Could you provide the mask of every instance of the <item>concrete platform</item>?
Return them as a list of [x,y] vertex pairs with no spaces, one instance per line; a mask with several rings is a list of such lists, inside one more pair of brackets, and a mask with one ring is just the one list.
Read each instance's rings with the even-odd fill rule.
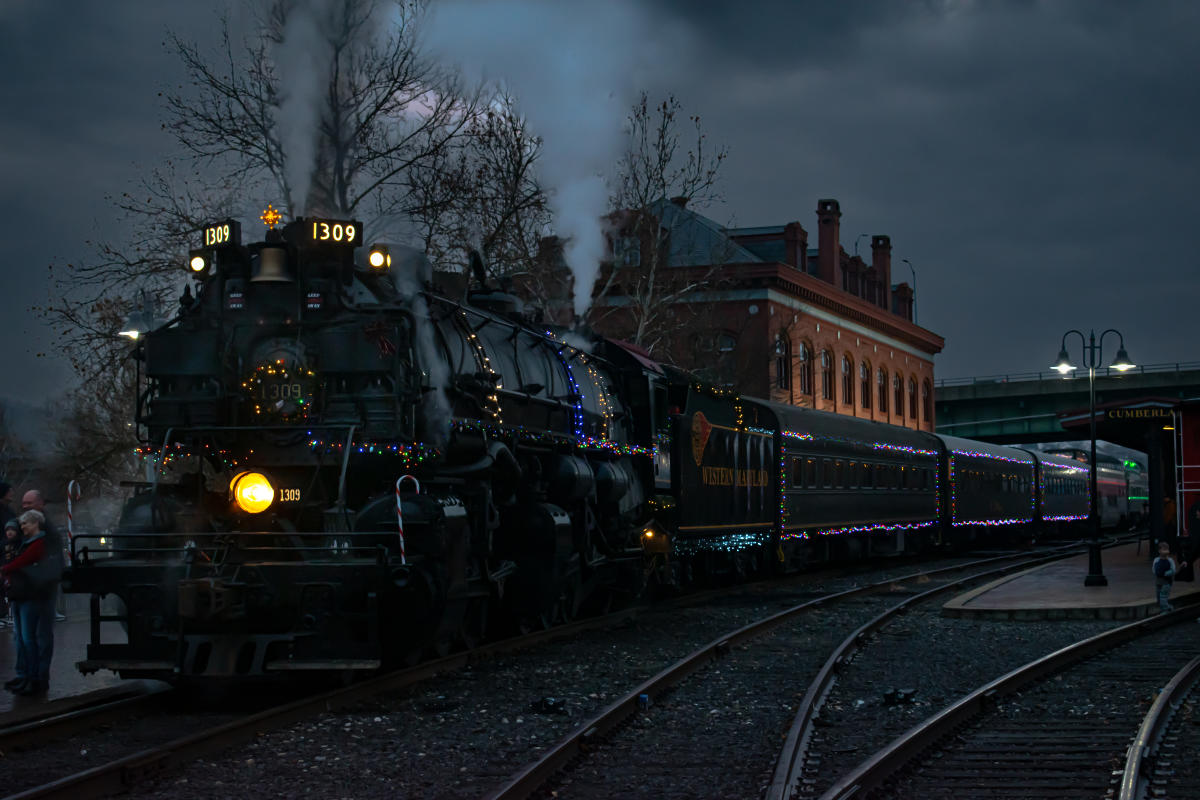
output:
[[[1083,584],[1088,571],[1088,556],[1084,554],[1002,578],[951,600],[943,606],[943,616],[1028,620],[1065,619],[1098,619],[1135,620],[1157,613],[1158,608],[1148,540],[1139,544],[1127,544],[1104,549],[1102,553],[1103,571],[1108,580],[1108,586],[1088,587]],[[1188,582],[1176,581],[1171,594],[1172,602],[1200,600],[1200,581]]]
[[[64,608],[67,618],[66,622],[56,622],[54,626],[55,646],[51,667],[49,692],[45,696],[19,697],[0,689],[0,719],[8,719],[14,711],[17,717],[25,709],[100,689],[131,683],[120,679],[115,673],[104,671],[87,676],[80,674],[75,666],[76,662],[85,659],[89,635],[88,598],[80,595],[67,595]],[[0,630],[0,684],[14,677],[16,653],[13,630],[10,626]]]

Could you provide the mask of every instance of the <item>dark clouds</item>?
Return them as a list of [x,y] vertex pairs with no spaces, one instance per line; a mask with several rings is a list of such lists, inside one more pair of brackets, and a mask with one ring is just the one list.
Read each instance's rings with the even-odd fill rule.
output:
[[1192,4],[1054,3],[943,3],[759,4],[736,14],[720,4],[687,15],[700,51],[712,56],[697,60],[688,104],[702,108],[710,131],[731,145],[725,206],[713,212],[747,226],[797,219],[813,231],[815,200],[826,195],[841,200],[843,244],[850,251],[858,233],[890,233],[896,259],[909,258],[917,268],[919,321],[948,338],[936,372],[945,377],[1046,368],[1057,349],[1058,338],[1066,327],[1121,327],[1133,356],[1145,363],[1194,359],[1196,267],[1186,243],[1198,173],[1194,130],[1200,110],[1200,57],[1193,46],[1200,8]]
[[[1197,360],[1195,307],[1200,280],[1190,240],[1199,173],[1195,131],[1200,118],[1199,5],[1189,2],[818,2],[658,1],[650,4],[652,35],[610,44],[614,53],[647,39],[663,53],[628,55],[633,76],[654,94],[672,91],[703,121],[711,141],[731,148],[724,172],[725,203],[705,210],[714,220],[741,225],[777,224],[795,219],[814,232],[816,199],[835,196],[842,204],[842,243],[849,252],[860,232],[892,235],[897,280],[908,279],[903,257],[916,267],[918,320],[948,340],[935,369],[943,377],[1046,368],[1066,327],[1122,328],[1132,357],[1145,363]],[[29,374],[35,391],[45,391],[57,373],[32,354],[52,347],[51,338],[26,309],[46,297],[45,264],[82,256],[84,243],[112,222],[103,195],[125,190],[138,172],[171,152],[159,128],[158,90],[180,75],[162,43],[167,25],[186,36],[213,37],[219,19],[206,4],[144,2],[55,4],[27,1],[0,6],[0,164],[7,188],[0,200],[7,249],[1,265],[0,315],[21,333],[0,352],[0,372]],[[480,4],[504,26],[504,2]]]

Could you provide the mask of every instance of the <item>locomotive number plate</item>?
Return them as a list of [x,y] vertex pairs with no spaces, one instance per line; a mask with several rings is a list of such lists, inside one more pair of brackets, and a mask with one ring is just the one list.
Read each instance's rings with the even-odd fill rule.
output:
[[228,220],[207,226],[202,230],[202,247],[224,247],[240,245],[240,223],[233,220]]
[[298,487],[280,487],[278,497],[280,503],[299,503],[301,500],[301,489]]
[[316,245],[338,245],[359,246],[362,242],[362,224],[355,221],[350,221],[311,219],[307,221],[305,233],[309,243]]

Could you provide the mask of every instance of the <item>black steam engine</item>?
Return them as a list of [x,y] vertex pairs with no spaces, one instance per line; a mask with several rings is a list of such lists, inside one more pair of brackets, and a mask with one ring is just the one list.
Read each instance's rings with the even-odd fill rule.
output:
[[355,222],[301,218],[245,246],[233,221],[207,227],[189,265],[196,291],[185,290],[176,319],[138,339],[136,352],[143,374],[137,415],[147,473],[134,487],[111,542],[76,536],[65,588],[92,595],[92,637],[81,670],[113,669],[125,676],[172,680],[365,670],[478,642],[488,630],[540,627],[638,596],[648,581],[677,585],[705,576],[786,570],[828,558],[967,541],[996,530],[1086,515],[1086,470],[1068,461],[760,401],[704,386],[624,345],[530,324],[515,297],[482,287],[460,298],[435,291],[424,256],[397,247],[362,250],[362,226]]

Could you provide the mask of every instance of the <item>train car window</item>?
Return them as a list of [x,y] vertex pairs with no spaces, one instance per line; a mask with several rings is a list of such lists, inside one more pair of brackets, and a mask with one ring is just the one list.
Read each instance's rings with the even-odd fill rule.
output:
[[806,458],[804,461],[804,484],[810,488],[817,488],[817,475],[816,460],[813,458]]
[[796,488],[804,486],[803,475],[803,459],[799,458],[793,458],[791,465],[791,486]]
[[872,465],[868,462],[862,462],[861,467],[860,485],[865,488],[873,488],[873,476]]
[[845,479],[845,465],[842,459],[836,459],[834,462],[834,479],[833,484],[835,488],[845,488],[846,484]]
[[858,462],[852,460],[849,461],[846,475],[848,488],[854,488],[859,485],[858,482],[859,477]]
[[820,464],[820,482],[823,488],[831,488],[833,477],[833,469],[832,462],[828,459],[822,458]]
[[909,476],[907,466],[900,466],[899,483],[899,489],[909,489]]

